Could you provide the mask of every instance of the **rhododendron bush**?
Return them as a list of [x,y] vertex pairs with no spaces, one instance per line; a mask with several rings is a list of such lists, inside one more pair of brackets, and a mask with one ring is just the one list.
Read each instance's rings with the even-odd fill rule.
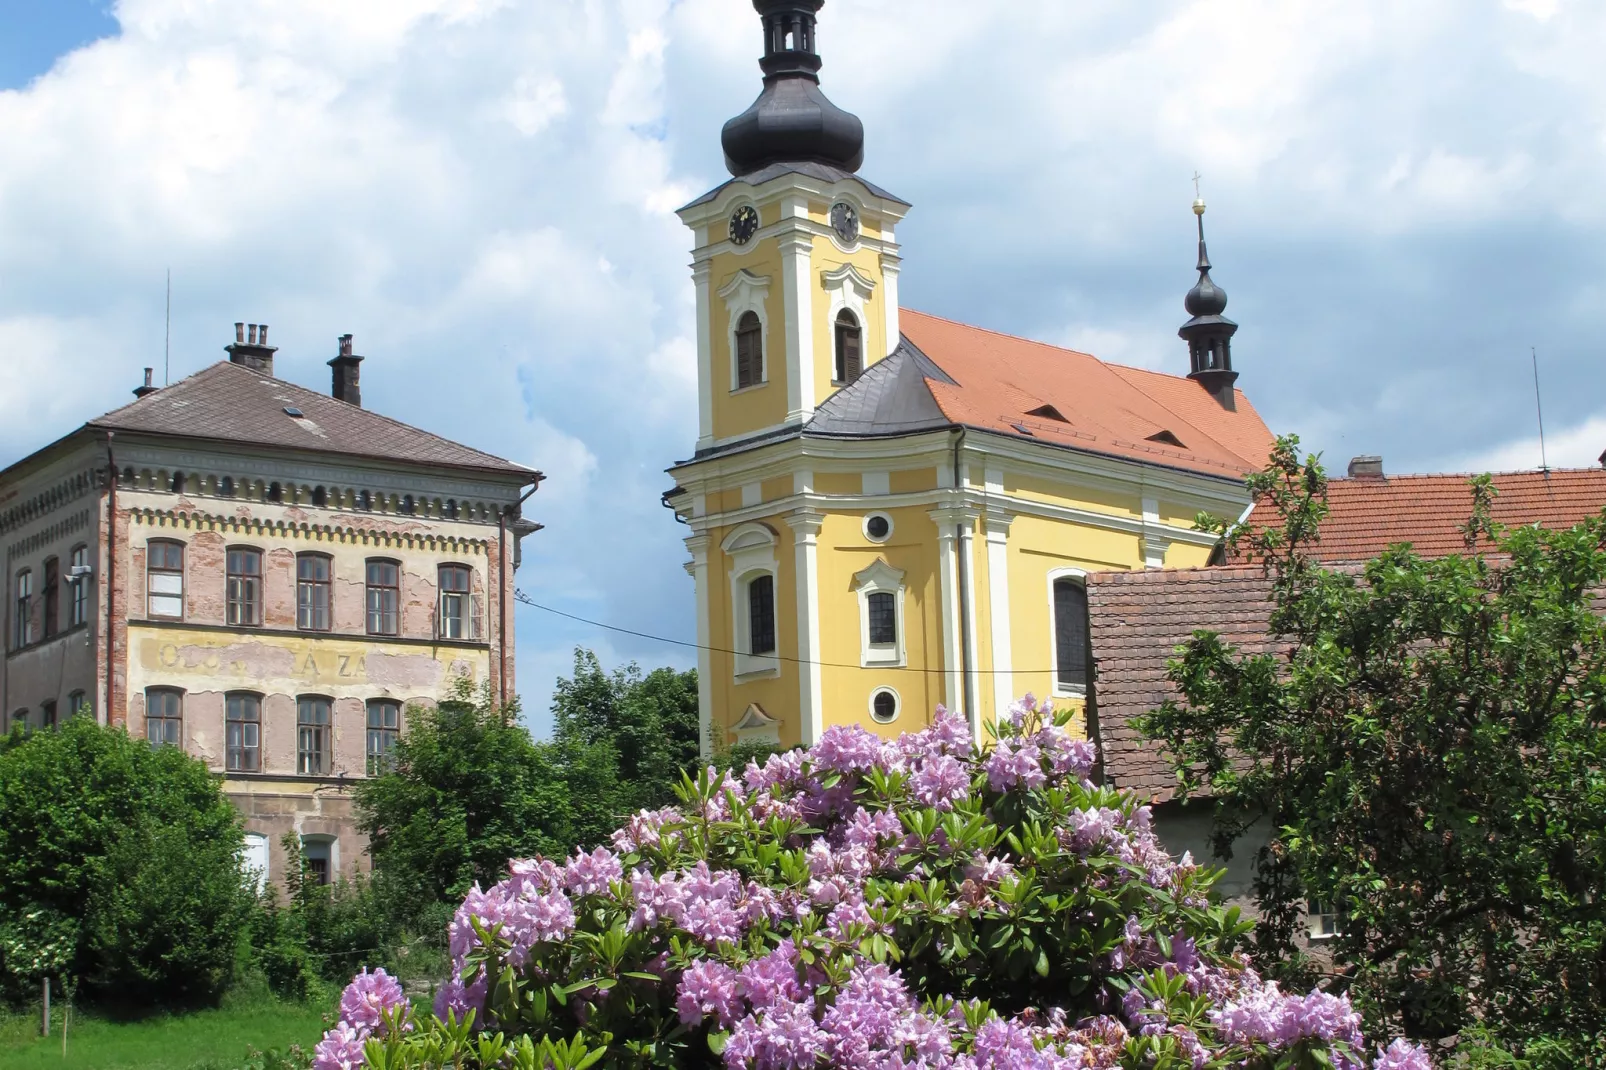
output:
[[1110,1066],[1201,1067],[1234,1063],[1427,1070],[1426,1056],[1404,1042],[1369,1050],[1347,1000],[1318,992],[1288,995],[1258,978],[1234,949],[1251,926],[1208,899],[1215,874],[1164,852],[1137,798],[1088,781],[1094,749],[1065,730],[1068,719],[1027,696],[985,747],[974,747],[965,721],[940,710],[932,727],[888,742],[858,728],[831,728],[811,750],[780,753],[736,776],[710,772],[683,787],[681,807],[639,812],[603,847],[568,860],[514,860],[505,881],[467,896],[449,929],[453,971],[431,1010],[414,1006],[383,972],[358,976],[342,1000],[340,1022],[316,1049],[319,1068],[484,1067],[724,1067],[734,1070],[903,1070],[1074,1070]]

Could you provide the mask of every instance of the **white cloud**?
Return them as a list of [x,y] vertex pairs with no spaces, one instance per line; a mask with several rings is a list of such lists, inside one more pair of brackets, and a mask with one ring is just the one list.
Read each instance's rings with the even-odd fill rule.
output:
[[1595,467],[1601,464],[1600,457],[1606,450],[1606,413],[1600,413],[1580,424],[1547,433],[1542,445],[1538,435],[1509,439],[1488,448],[1448,458],[1441,467],[1446,471],[1480,473],[1539,469],[1542,457],[1551,468],[1574,468]]
[[[145,365],[161,365],[163,269],[174,269],[174,375],[218,360],[235,319],[272,322],[283,375],[321,388],[336,335],[356,333],[369,404],[390,414],[547,471],[528,513],[548,527],[528,540],[520,585],[597,618],[667,635],[691,633],[681,528],[659,504],[666,465],[688,453],[696,437],[693,307],[685,234],[672,210],[721,180],[718,128],[758,93],[758,24],[748,0],[231,0],[120,0],[121,34],[63,57],[47,76],[0,99],[0,449],[13,458],[126,399]],[[1372,451],[1420,468],[1437,458],[1500,459],[1481,443],[1522,437],[1530,419],[1510,355],[1540,345],[1556,424],[1551,463],[1592,463],[1602,445],[1597,347],[1606,210],[1595,191],[1606,162],[1606,8],[1561,0],[1314,0],[1168,0],[1152,5],[922,0],[829,0],[820,25],[826,92],[866,120],[868,178],[916,201],[906,225],[903,295],[915,307],[1075,346],[1116,361],[1181,371],[1181,296],[1194,279],[1190,173],[1202,170],[1216,277],[1232,293],[1240,383],[1271,423],[1336,456]],[[520,677],[527,694],[567,667],[568,643],[604,641],[590,632],[522,611]],[[608,654],[670,659],[673,650],[614,636]]]

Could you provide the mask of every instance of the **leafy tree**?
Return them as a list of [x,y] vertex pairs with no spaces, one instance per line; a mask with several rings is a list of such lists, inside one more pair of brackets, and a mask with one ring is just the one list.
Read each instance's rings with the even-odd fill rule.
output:
[[478,692],[465,680],[435,708],[409,707],[406,729],[396,745],[393,768],[384,775],[358,782],[353,791],[361,829],[368,835],[371,855],[401,906],[416,910],[463,895],[473,883],[494,883],[509,857],[540,851],[562,853],[572,841],[573,808],[562,769],[551,746],[537,743],[518,719],[516,703],[494,706],[487,690]]
[[485,887],[499,879],[508,858],[540,853],[562,855],[574,846],[599,844],[630,812],[669,804],[683,770],[695,767],[699,740],[695,673],[663,669],[643,675],[635,665],[607,674],[590,651],[576,650],[573,678],[559,680],[554,697],[555,739],[537,742],[519,719],[516,703],[498,707],[466,682],[435,709],[411,708],[390,772],[359,783],[354,791],[361,827],[369,835],[377,892],[409,925],[428,929],[438,908],[460,897],[476,882]]
[[1498,528],[1488,514],[1494,490],[1486,476],[1469,485],[1465,553],[1429,561],[1401,545],[1357,569],[1323,569],[1308,550],[1326,509],[1326,480],[1316,457],[1299,460],[1296,438],[1279,440],[1267,469],[1249,480],[1259,508],[1276,509],[1281,526],[1229,535],[1269,570],[1274,602],[1271,626],[1285,650],[1243,657],[1211,631],[1198,631],[1169,669],[1182,697],[1149,715],[1145,728],[1173,754],[1183,795],[1207,788],[1215,800],[1214,843],[1223,857],[1253,823],[1273,832],[1255,859],[1255,891],[1263,914],[1255,936],[1259,964],[1290,978],[1307,977],[1324,965],[1300,953],[1296,936],[1307,899],[1332,904],[1343,916],[1342,932],[1331,945],[1333,982],[1351,991],[1369,1019],[1442,1044],[1477,1023],[1528,1055],[1579,1064],[1606,1057],[1606,716],[1606,630],[1595,602],[1606,583],[1606,514],[1564,531]]
[[205,765],[174,747],[155,748],[118,728],[102,727],[89,718],[74,717],[52,732],[15,730],[0,743],[0,917],[6,920],[0,943],[7,973],[26,974],[40,947],[64,945],[50,955],[50,970],[80,980],[91,997],[122,1003],[200,1004],[216,999],[228,983],[252,900],[239,863],[243,837],[238,815]]
[[576,803],[584,807],[576,822],[577,842],[589,845],[603,842],[624,817],[642,808],[658,808],[673,803],[682,771],[695,771],[699,761],[699,714],[696,672],[661,668],[644,675],[635,663],[607,674],[592,651],[575,649],[573,677],[557,681],[553,699],[556,744],[575,787]]

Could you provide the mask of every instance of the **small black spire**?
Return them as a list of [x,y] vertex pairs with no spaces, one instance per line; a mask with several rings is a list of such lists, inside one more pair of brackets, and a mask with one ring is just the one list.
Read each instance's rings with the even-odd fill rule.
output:
[[1231,363],[1231,340],[1239,325],[1222,315],[1227,305],[1227,293],[1210,278],[1211,264],[1207,254],[1202,221],[1206,203],[1197,198],[1192,207],[1198,222],[1198,263],[1199,279],[1186,295],[1184,305],[1191,317],[1179,330],[1179,335],[1188,343],[1191,368],[1188,377],[1201,383],[1224,408],[1235,409],[1234,383],[1238,376]]
[[752,0],[764,28],[765,52],[760,62],[765,86],[748,110],[724,124],[722,135],[726,166],[735,177],[749,174],[770,163],[816,161],[850,172],[856,171],[863,162],[863,125],[857,117],[835,106],[819,88],[818,72],[821,66],[815,39],[816,16],[825,0]]

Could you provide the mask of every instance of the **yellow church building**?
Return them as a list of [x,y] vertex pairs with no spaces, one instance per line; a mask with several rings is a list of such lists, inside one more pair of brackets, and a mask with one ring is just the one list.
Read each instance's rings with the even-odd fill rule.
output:
[[1198,282],[1186,297],[1189,372],[1173,375],[1110,364],[1088,355],[900,308],[898,227],[911,205],[856,175],[863,158],[863,125],[820,92],[814,19],[824,0],[753,0],[764,28],[763,89],[751,108],[725,125],[722,140],[731,179],[679,211],[693,233],[699,392],[699,435],[693,456],[669,469],[677,485],[665,498],[686,524],[696,596],[704,751],[748,740],[807,745],[832,725],[857,724],[889,736],[927,725],[939,703],[966,715],[977,732],[1025,691],[1096,711],[1084,577],[1094,570],[1202,566],[1214,540],[1192,528],[1199,511],[1236,517],[1249,504],[1242,477],[1264,463],[1272,435],[1235,384],[1225,294],[1210,278],[1200,217]]

